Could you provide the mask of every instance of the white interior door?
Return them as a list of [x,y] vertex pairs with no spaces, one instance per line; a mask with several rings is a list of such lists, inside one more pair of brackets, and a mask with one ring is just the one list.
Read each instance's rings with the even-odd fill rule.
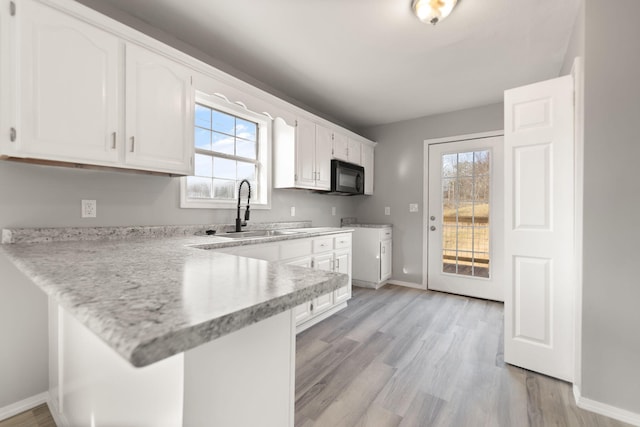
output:
[[571,76],[567,76],[511,90],[505,91],[505,174],[508,178],[505,187],[505,251],[506,255],[505,324],[505,362],[572,382],[574,373],[574,294],[575,290],[574,265],[574,203],[573,82]]
[[499,301],[503,301],[503,195],[502,154],[503,136],[495,136],[484,138],[429,145],[429,217],[425,225],[428,229],[428,277],[427,284],[429,289]]

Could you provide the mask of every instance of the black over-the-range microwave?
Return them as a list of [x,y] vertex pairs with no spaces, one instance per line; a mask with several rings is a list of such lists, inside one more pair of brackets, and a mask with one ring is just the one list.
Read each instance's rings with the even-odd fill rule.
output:
[[333,159],[331,162],[331,189],[330,194],[354,195],[359,194],[364,194],[364,184],[365,180],[364,169],[362,166],[357,165],[346,162]]

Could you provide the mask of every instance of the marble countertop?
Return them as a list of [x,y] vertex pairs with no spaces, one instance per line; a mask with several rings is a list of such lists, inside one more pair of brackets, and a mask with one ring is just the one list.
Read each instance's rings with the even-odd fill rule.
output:
[[[142,367],[195,347],[296,306],[347,284],[348,275],[258,260],[206,250],[231,246],[262,243],[346,232],[344,228],[307,228],[305,233],[237,240],[217,236],[193,235],[182,236],[85,240],[76,234],[76,239],[47,242],[3,244],[0,249],[21,271],[63,307],[133,365]],[[3,230],[3,235],[20,235],[20,229]]]

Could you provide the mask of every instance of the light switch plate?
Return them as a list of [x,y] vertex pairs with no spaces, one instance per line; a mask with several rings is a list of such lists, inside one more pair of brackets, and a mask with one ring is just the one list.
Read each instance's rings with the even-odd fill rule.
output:
[[409,204],[409,212],[418,212],[418,204],[416,203],[413,203]]
[[336,206],[332,207],[331,212],[332,216],[335,216],[336,214],[336,207],[334,207]]
[[293,205],[290,209],[290,214],[293,218],[294,217],[296,212],[295,213],[295,208]]
[[385,215],[390,215],[390,207],[385,207]]

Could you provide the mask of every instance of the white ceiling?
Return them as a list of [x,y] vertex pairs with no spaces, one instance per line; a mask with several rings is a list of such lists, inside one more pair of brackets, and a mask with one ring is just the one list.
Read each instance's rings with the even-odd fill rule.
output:
[[412,13],[408,0],[100,0],[162,30],[319,112],[359,128],[499,102],[506,89],[558,76],[578,11],[580,0],[460,0],[450,17],[436,26],[421,23]]

